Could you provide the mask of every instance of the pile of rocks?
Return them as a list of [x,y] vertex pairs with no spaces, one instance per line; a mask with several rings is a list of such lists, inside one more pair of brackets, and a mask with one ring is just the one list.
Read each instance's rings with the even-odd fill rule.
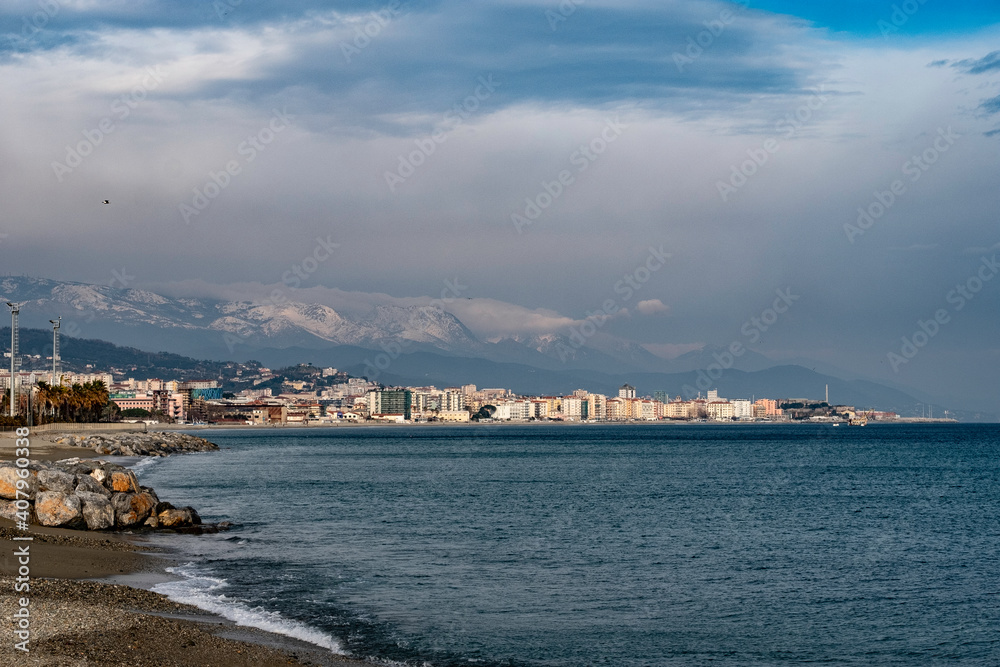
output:
[[145,433],[138,432],[134,433],[123,433],[80,435],[70,435],[58,437],[52,441],[58,444],[90,448],[100,455],[139,456],[166,456],[173,453],[181,453],[219,450],[218,446],[202,438],[183,433],[173,432],[161,432]]
[[22,489],[20,498],[27,496],[28,510],[18,509],[17,481],[22,479],[13,463],[0,463],[0,517],[16,521],[18,512],[27,511],[32,523],[48,526],[94,530],[135,529],[145,527],[152,529],[178,529],[217,530],[224,525],[203,528],[198,513],[191,507],[176,508],[169,503],[160,501],[155,491],[149,487],[140,486],[134,472],[119,465],[99,460],[70,459],[50,464],[32,462],[28,467],[27,488]]

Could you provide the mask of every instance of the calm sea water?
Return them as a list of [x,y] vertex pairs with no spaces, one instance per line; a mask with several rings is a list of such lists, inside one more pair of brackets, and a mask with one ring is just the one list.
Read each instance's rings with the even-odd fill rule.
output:
[[226,535],[174,538],[190,562],[177,570],[185,579],[156,589],[226,616],[350,653],[411,664],[500,666],[792,665],[802,663],[915,665],[1000,663],[1000,427],[992,425],[745,426],[536,426],[407,427],[211,432],[222,452],[169,457],[144,467],[140,476],[166,500],[197,507],[207,521],[233,520],[238,526]]

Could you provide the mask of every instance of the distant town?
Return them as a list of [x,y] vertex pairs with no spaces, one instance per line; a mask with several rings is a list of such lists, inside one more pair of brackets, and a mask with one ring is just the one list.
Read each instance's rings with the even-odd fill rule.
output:
[[[11,351],[4,353],[11,369],[0,371],[0,426],[5,428],[54,422],[139,422],[188,424],[308,426],[362,423],[573,422],[823,422],[863,425],[871,421],[935,421],[932,416],[901,419],[897,413],[830,403],[828,386],[819,387],[825,398],[725,397],[706,387],[703,394],[686,385],[681,389],[686,398],[663,389],[641,392],[626,382],[613,397],[581,388],[567,395],[520,395],[508,388],[478,388],[474,383],[440,388],[433,386],[390,386],[334,368],[303,364],[272,370],[255,361],[202,362],[168,353],[150,353],[97,341],[72,341],[78,348],[65,368],[60,341],[61,319],[52,320],[51,346],[38,350],[44,331],[24,330],[36,352],[20,355],[21,331],[18,326],[18,304],[9,303],[12,312]],[[174,377],[135,377],[150,371]]]
[[[53,396],[60,387],[106,387],[108,409],[103,410],[98,420],[251,425],[334,425],[344,423],[442,423],[554,421],[569,422],[655,422],[660,421],[763,422],[789,422],[798,421],[862,423],[899,420],[897,413],[869,410],[807,398],[733,398],[719,396],[717,389],[687,400],[661,389],[644,395],[627,383],[613,397],[580,389],[564,396],[523,396],[504,388],[480,388],[472,384],[451,387],[419,386],[391,387],[363,378],[352,377],[334,367],[320,368],[305,364],[275,371],[253,363],[231,365],[231,379],[184,380],[152,378],[116,377],[112,372],[55,373],[38,370],[16,372],[19,415],[30,407],[41,423],[59,416]],[[0,372],[0,387],[4,392],[4,407],[9,408],[10,372]]]

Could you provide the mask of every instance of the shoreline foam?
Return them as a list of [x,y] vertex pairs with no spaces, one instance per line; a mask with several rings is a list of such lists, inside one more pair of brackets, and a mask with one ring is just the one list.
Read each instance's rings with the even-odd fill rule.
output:
[[0,537],[9,548],[13,535],[32,536],[30,590],[26,593],[14,591],[15,562],[8,548],[0,559],[0,604],[11,610],[18,596],[27,595],[30,600],[32,636],[28,655],[14,649],[13,626],[6,622],[0,648],[0,663],[14,665],[190,665],[252,667],[275,665],[316,665],[371,667],[368,663],[340,655],[294,636],[236,624],[224,616],[173,600],[151,589],[162,583],[176,564],[167,553],[151,551],[152,547],[130,536],[36,527],[27,534],[15,532],[11,521],[0,520]]

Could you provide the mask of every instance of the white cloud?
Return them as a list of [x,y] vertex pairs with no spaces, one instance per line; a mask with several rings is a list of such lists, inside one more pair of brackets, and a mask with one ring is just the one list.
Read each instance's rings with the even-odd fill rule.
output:
[[636,310],[643,315],[653,315],[665,313],[669,311],[669,307],[662,303],[661,299],[651,299],[641,301],[636,304]]

